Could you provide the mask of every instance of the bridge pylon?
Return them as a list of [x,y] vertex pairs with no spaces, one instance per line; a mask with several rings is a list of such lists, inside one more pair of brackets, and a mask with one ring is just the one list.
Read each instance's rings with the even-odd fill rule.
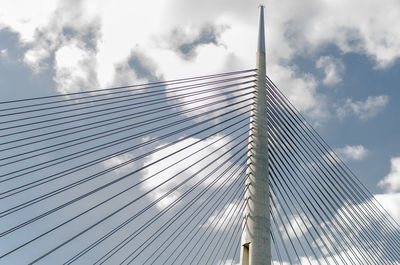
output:
[[253,107],[251,112],[251,116],[248,157],[248,177],[246,181],[246,192],[245,199],[247,202],[245,210],[243,223],[244,229],[241,241],[241,265],[271,265],[271,259],[270,221],[269,194],[269,184],[267,142],[267,132],[266,77],[265,37],[264,24],[264,6],[260,5],[258,41],[258,46],[256,55],[257,59],[257,75],[256,88]]

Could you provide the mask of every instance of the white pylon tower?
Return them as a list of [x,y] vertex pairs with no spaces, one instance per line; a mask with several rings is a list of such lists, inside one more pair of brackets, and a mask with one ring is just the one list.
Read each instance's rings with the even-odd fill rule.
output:
[[245,198],[247,201],[244,218],[244,230],[241,241],[241,265],[271,265],[270,217],[269,206],[269,179],[268,168],[267,137],[266,76],[265,40],[264,23],[264,6],[260,5],[260,11],[257,56],[257,79],[253,110],[251,114],[249,151],[248,152],[249,159],[248,176],[246,183],[247,188]]

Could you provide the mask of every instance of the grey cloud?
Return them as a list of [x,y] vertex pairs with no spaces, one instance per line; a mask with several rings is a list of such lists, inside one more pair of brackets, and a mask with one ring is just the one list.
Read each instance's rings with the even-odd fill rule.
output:
[[342,119],[350,114],[352,114],[356,116],[362,120],[366,120],[374,117],[383,110],[385,106],[389,103],[389,97],[386,95],[380,95],[378,96],[368,96],[365,101],[355,101],[351,98],[347,98],[344,103],[336,108],[337,116]]
[[32,69],[23,64],[20,63],[23,59],[25,51],[29,48],[20,41],[20,36],[18,33],[14,32],[8,28],[4,28],[0,30],[0,93],[2,100],[9,100],[19,98],[25,98],[48,94],[52,93],[54,87],[54,83],[51,78],[52,74],[52,70],[45,71],[38,75],[32,72]]
[[66,40],[70,40],[74,39],[80,41],[86,49],[90,50],[97,51],[97,46],[98,42],[101,38],[100,27],[101,29],[101,25],[100,20],[96,19],[85,25],[82,28],[71,25],[67,25],[63,26],[60,36]]
[[39,70],[54,66],[54,62],[47,62],[49,58],[54,57],[54,53],[59,49],[73,42],[77,43],[81,48],[90,52],[97,52],[97,47],[98,43],[101,38],[101,22],[99,18],[86,19],[85,12],[81,4],[82,0],[75,0],[71,1],[64,1],[60,2],[52,17],[49,20],[46,26],[36,29],[34,40],[30,45],[30,50],[28,50],[28,57],[25,58],[25,62]]
[[341,52],[348,53],[353,52],[367,56],[375,61],[375,68],[382,69],[389,67],[398,62],[400,55],[399,27],[392,27],[398,24],[400,12],[400,2],[396,0],[370,1],[366,2],[361,0],[351,1],[342,1],[334,5],[328,2],[310,0],[296,3],[288,1],[282,1],[278,6],[277,13],[287,13],[282,18],[280,22],[281,26],[281,31],[286,33],[285,38],[294,52],[300,54],[313,53],[325,48],[329,45],[335,45]]
[[[96,70],[97,62],[96,56],[98,51],[97,47],[101,37],[101,20],[97,17],[88,18],[80,0],[75,0],[71,1],[60,1],[54,13],[46,25],[40,28],[36,29],[34,41],[29,44],[30,47],[25,54],[24,61],[39,73],[43,71],[53,71],[53,78],[57,86],[57,90],[62,93],[66,93],[74,91],[98,88],[99,84]],[[60,51],[66,51],[65,48],[71,52],[75,52],[79,56],[74,56],[74,67],[70,67],[63,64],[65,60],[65,55],[60,56]]]
[[329,86],[333,86],[341,82],[342,80],[342,76],[345,71],[345,66],[343,62],[339,59],[328,56],[322,56],[317,60],[316,65],[315,63],[317,69],[324,72],[325,76],[322,82],[326,85]]
[[148,80],[150,82],[154,82],[159,81],[159,79],[156,75],[156,66],[154,62],[149,58],[143,54],[142,54],[138,52],[132,52],[128,60],[128,64],[130,68],[134,70],[138,78],[144,78]]
[[148,57],[143,53],[139,51],[132,51],[129,57],[124,61],[118,64],[115,68],[115,73],[114,80],[112,86],[118,86],[129,85],[137,82],[137,79],[144,79],[148,82],[156,82],[162,80],[164,77],[157,75],[157,65],[152,59]]
[[224,31],[228,27],[224,26],[218,26],[211,24],[207,24],[200,28],[198,33],[193,36],[189,36],[182,28],[177,28],[173,30],[169,37],[169,41],[173,49],[183,58],[187,60],[193,59],[197,55],[196,50],[199,46],[210,44],[217,45],[221,45],[219,40],[220,36]]
[[12,58],[23,58],[23,55],[27,47],[23,47],[19,41],[20,41],[20,37],[18,33],[12,31],[12,30],[8,28],[4,28],[0,30],[0,50],[2,50],[6,51],[7,55]]

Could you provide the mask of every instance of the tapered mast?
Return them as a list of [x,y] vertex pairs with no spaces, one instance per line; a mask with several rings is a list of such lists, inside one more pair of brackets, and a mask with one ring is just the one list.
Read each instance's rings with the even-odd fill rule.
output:
[[264,6],[260,6],[259,28],[257,54],[256,52],[257,75],[256,88],[253,108],[251,115],[248,161],[248,177],[246,183],[246,193],[245,198],[247,201],[244,219],[244,231],[242,236],[241,253],[241,265],[271,265],[271,259],[270,222],[269,197],[269,179],[268,168],[267,137],[266,78],[265,36],[264,25]]

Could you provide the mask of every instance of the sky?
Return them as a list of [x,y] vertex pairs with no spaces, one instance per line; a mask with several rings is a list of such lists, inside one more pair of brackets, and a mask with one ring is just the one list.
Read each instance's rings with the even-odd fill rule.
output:
[[258,4],[265,4],[267,74],[292,102],[306,117],[365,185],[389,211],[396,220],[400,222],[400,105],[400,26],[400,2],[396,0],[356,0],[252,1],[226,0],[114,1],[96,0],[44,1],[2,0],[0,4],[0,85],[1,101],[98,89],[249,69],[254,68],[257,38]]

